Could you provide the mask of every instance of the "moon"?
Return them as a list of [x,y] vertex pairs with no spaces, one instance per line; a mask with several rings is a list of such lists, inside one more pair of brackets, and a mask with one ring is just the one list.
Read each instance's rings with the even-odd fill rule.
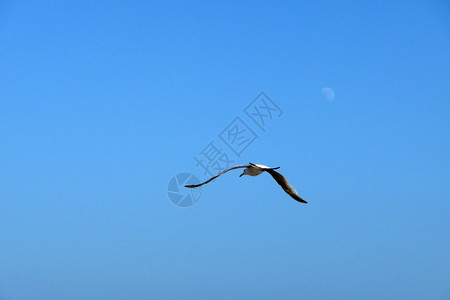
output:
[[328,87],[325,87],[321,89],[322,94],[324,95],[327,100],[332,101],[334,100],[335,96],[334,90]]

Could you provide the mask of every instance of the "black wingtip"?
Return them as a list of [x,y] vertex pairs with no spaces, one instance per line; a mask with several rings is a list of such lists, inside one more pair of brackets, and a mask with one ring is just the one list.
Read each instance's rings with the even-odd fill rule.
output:
[[306,204],[308,203],[308,202],[299,196],[296,196],[299,198],[293,198],[299,202]]
[[304,199],[297,195],[291,195],[292,198],[301,203],[307,204],[308,202],[304,200]]
[[305,204],[309,203],[303,199],[299,198],[301,199],[294,199],[297,201],[304,204]]

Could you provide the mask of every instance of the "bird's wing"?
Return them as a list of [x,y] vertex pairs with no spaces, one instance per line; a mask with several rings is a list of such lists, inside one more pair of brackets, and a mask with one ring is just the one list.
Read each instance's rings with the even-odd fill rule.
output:
[[194,185],[185,185],[185,187],[190,188],[196,188],[208,183],[221,175],[231,170],[241,168],[245,168],[249,166],[250,165],[237,165],[224,170],[206,181],[202,183]]
[[289,183],[284,176],[277,172],[272,169],[267,169],[269,170],[266,170],[276,181],[283,189],[286,193],[290,195],[291,197],[299,202],[303,203],[307,203],[307,201],[306,201],[299,196],[296,191]]

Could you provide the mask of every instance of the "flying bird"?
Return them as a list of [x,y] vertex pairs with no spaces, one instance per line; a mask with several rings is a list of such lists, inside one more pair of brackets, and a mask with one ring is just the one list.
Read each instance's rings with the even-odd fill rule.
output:
[[289,183],[283,175],[274,170],[281,168],[279,167],[271,168],[267,166],[259,164],[250,163],[247,165],[240,165],[234,166],[224,170],[221,172],[202,183],[193,185],[185,185],[185,187],[190,188],[196,188],[206,184],[210,182],[225,173],[232,170],[240,168],[245,168],[243,172],[239,177],[241,177],[244,175],[257,176],[264,172],[268,172],[283,189],[290,196],[297,201],[302,203],[306,203],[308,202],[301,198],[293,187]]

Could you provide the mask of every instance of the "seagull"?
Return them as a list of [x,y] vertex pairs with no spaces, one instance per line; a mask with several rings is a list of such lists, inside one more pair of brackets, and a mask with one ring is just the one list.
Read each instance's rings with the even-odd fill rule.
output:
[[297,201],[302,203],[306,203],[308,202],[301,198],[293,187],[289,183],[283,175],[274,170],[281,168],[279,167],[272,168],[264,165],[258,164],[250,163],[247,165],[237,165],[224,170],[211,178],[202,183],[193,185],[185,185],[185,187],[190,188],[196,188],[206,184],[210,182],[225,173],[232,170],[240,168],[245,168],[243,172],[239,177],[241,177],[244,175],[257,176],[264,172],[268,172],[282,188],[287,194]]

